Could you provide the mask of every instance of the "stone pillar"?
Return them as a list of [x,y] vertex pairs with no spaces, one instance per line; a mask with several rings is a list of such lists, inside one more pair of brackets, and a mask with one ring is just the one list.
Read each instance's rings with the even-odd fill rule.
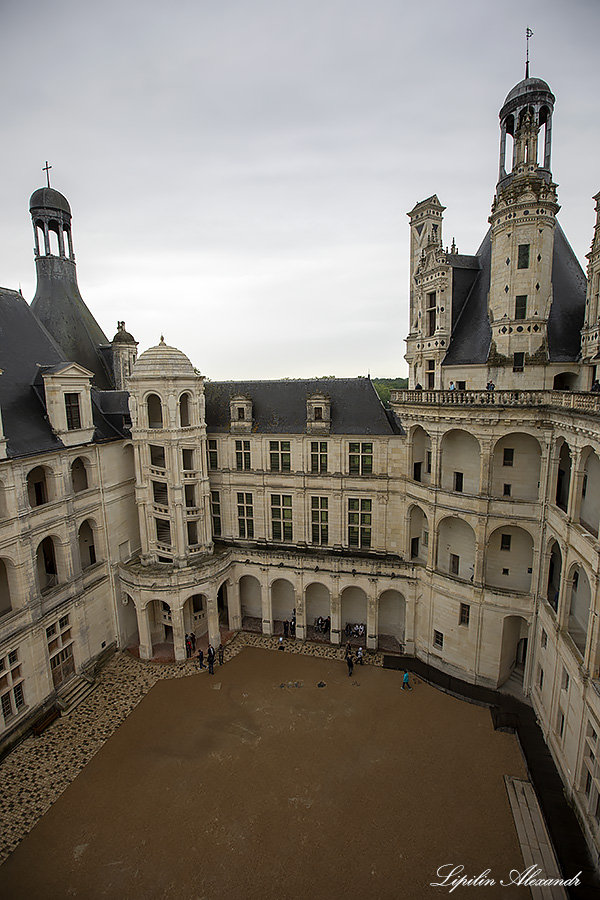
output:
[[569,488],[569,496],[568,500],[567,513],[570,520],[576,523],[580,521],[583,481],[585,464],[582,459],[582,450],[578,448],[574,455],[571,470],[571,480]]
[[481,496],[486,497],[490,495],[491,464],[492,460],[493,445],[491,440],[487,439],[481,441],[480,446],[481,450],[480,463],[480,483],[479,492]]
[[261,577],[260,575],[261,589],[262,619],[262,633],[266,635],[273,635],[272,605],[271,592],[268,577],[268,569],[261,569]]
[[442,457],[441,450],[441,441],[440,436],[436,434],[430,435],[432,459],[431,486],[439,488],[441,483],[441,461]]
[[369,594],[367,598],[367,621],[366,626],[367,634],[366,641],[367,649],[376,651],[378,642],[378,610],[377,587],[377,579],[369,578]]
[[341,627],[341,600],[339,588],[339,580],[334,576],[330,594],[330,607],[331,627],[330,640],[332,644],[340,645],[341,641],[341,635],[340,631]]
[[306,628],[306,605],[302,580],[300,577],[299,584],[294,586],[295,593],[296,615],[296,638],[300,640],[305,640],[307,635]]
[[148,604],[141,609],[136,602],[135,606],[139,639],[139,653],[140,659],[151,660],[153,653],[151,632],[148,611]]
[[217,594],[215,587],[211,585],[205,592],[206,602],[209,643],[217,650],[221,640],[218,609]]
[[183,608],[171,606],[171,621],[173,633],[175,660],[182,661],[186,659],[185,634]]
[[561,630],[568,630],[568,626],[570,609],[572,581],[567,576],[567,562],[565,553],[562,562],[559,591],[559,595],[557,611],[557,620]]
[[242,621],[240,595],[239,581],[233,582],[228,580],[227,585],[228,611],[229,619],[229,629],[233,631],[239,631],[242,627]]

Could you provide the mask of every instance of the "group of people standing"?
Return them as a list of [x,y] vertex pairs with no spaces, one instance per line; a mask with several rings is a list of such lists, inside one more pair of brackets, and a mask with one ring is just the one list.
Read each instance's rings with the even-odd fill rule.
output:
[[[208,671],[210,675],[214,675],[214,666],[216,657],[218,653],[218,662],[220,666],[224,664],[224,649],[221,643],[216,654],[212,644],[209,644],[207,650],[207,657]],[[204,654],[202,648],[198,648],[198,655],[199,668],[201,669],[205,668],[204,663]]]
[[196,637],[194,632],[190,633],[191,634],[185,633],[186,658],[191,658],[195,651],[196,645]]
[[[354,665],[354,658],[351,644],[349,641],[346,647],[345,657],[348,669],[348,676],[351,677],[353,673]],[[364,665],[364,654],[362,646],[359,647],[356,653],[356,660],[357,664]]]
[[295,638],[296,630],[296,621],[295,608],[293,614],[290,620],[286,618],[283,623],[284,635],[287,639],[288,635]]

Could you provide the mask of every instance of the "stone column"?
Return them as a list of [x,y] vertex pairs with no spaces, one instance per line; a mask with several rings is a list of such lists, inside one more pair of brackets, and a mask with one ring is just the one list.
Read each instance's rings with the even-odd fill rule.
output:
[[175,660],[182,661],[186,659],[185,634],[183,611],[182,608],[171,605],[171,621],[173,632]]
[[569,495],[567,509],[567,513],[570,520],[576,523],[580,522],[580,517],[582,498],[582,494],[584,471],[585,465],[582,459],[582,450],[578,448],[574,455],[571,470],[571,480],[569,488]]
[[566,551],[562,561],[557,612],[557,620],[561,630],[568,630],[569,615],[570,611],[572,581],[567,576],[567,562]]
[[229,627],[231,631],[240,631],[242,627],[242,621],[240,595],[239,581],[227,581],[227,588]]
[[331,627],[330,640],[332,644],[340,645],[341,640],[341,635],[340,631],[341,625],[341,600],[339,588],[339,580],[337,576],[334,576],[330,594],[330,605]]
[[219,621],[217,597],[216,589],[212,585],[206,592],[206,599],[208,626],[209,642],[212,644],[216,651],[221,641]]
[[296,638],[300,640],[306,640],[306,608],[302,578],[298,578],[298,584],[294,586],[296,602]]
[[141,609],[136,602],[135,606],[139,639],[139,653],[140,659],[149,660],[152,658],[153,652],[151,632],[148,611],[148,603]]
[[491,475],[492,449],[493,445],[491,439],[481,440],[480,447],[480,483],[479,492],[481,496],[486,497],[490,495],[491,483],[490,485]]
[[378,611],[377,588],[377,578],[369,578],[369,594],[367,598],[367,624],[366,622],[367,636],[366,643],[369,650],[376,650],[378,642]]
[[268,570],[261,568],[260,580],[261,584],[262,623],[262,633],[266,635],[273,635],[272,605],[271,590],[269,586],[268,575]]
[[435,434],[431,434],[430,436],[432,460],[431,473],[431,486],[439,488],[441,483],[441,460],[442,456],[441,451],[441,440],[439,435]]

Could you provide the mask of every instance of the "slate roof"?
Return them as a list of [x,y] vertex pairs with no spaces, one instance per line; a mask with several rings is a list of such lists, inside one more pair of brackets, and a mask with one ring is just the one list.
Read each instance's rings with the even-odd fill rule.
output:
[[[453,266],[453,329],[451,343],[442,365],[462,365],[487,364],[492,335],[488,312],[487,299],[490,287],[491,257],[491,230],[489,230],[474,257],[448,255],[448,263]],[[577,361],[580,353],[581,330],[584,318],[586,287],[586,278],[576,257],[558,221],[555,228],[552,273],[553,298],[547,328],[550,361]]]
[[306,402],[308,396],[321,392],[330,398],[331,408],[330,434],[365,435],[387,435],[404,433],[399,420],[385,410],[369,378],[350,379],[323,379],[267,381],[205,382],[207,432],[212,433],[230,432],[230,399],[243,394],[253,400],[253,433],[290,434],[306,434],[307,412]]
[[[490,283],[491,259],[491,228],[487,233],[475,256],[469,257],[457,254],[449,254],[448,263],[453,266],[453,288],[452,293],[453,315],[453,331],[449,348],[442,365],[466,365],[486,362],[491,342],[491,329],[488,316],[487,299]],[[459,261],[458,265],[454,265],[454,258]]]
[[[42,371],[63,367],[68,362],[56,342],[41,323],[20,293],[0,287],[0,367],[4,370],[0,377],[0,406],[9,457],[28,456],[36,453],[60,449],[64,444],[54,435],[46,417],[45,400]],[[97,439],[112,439],[123,436],[123,398],[126,392],[108,392],[117,395],[109,401],[104,399],[104,392],[93,391],[93,408]],[[120,420],[121,430],[116,427]]]

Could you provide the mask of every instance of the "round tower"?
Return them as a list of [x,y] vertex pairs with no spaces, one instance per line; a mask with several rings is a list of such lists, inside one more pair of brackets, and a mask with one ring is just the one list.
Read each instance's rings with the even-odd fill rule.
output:
[[124,390],[126,380],[131,374],[137,358],[137,349],[138,343],[130,333],[126,330],[124,321],[117,322],[117,331],[112,341],[111,345],[113,361],[113,371],[115,390]]
[[140,355],[126,384],[130,394],[129,399],[135,455],[136,483],[136,499],[139,513],[143,563],[171,563],[182,568],[200,555],[213,551],[206,449],[205,403],[203,376],[197,374],[187,356],[175,348],[168,346],[162,337],[160,343]]

